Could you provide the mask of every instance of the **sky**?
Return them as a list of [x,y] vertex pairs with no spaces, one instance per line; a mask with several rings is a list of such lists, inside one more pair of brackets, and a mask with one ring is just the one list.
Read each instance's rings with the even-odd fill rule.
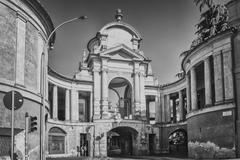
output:
[[[199,22],[200,14],[198,7],[196,7],[192,0],[39,0],[50,16],[55,26],[67,20],[84,15],[85,15],[89,18],[85,21],[76,21],[68,24],[56,31],[56,40],[54,46],[54,50],[50,51],[49,56],[49,66],[59,73],[71,78],[78,70],[84,48],[86,50],[88,41],[95,36],[98,31],[106,24],[115,21],[115,17],[116,9],[120,8],[123,13],[123,17],[122,21],[131,25],[140,33],[143,38],[140,48],[144,53],[144,55],[152,60],[152,67],[154,75],[159,79],[160,84],[170,83],[177,80],[176,73],[180,72],[181,68],[181,60],[179,56],[182,52],[189,49],[192,41],[195,37],[196,28],[195,25]],[[219,3],[220,2],[224,3],[229,0],[215,0]]]

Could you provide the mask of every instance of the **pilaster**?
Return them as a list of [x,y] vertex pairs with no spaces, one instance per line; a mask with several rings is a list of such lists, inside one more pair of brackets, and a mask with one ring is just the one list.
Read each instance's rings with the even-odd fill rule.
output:
[[93,101],[94,105],[93,103],[94,106],[94,117],[92,118],[96,119],[100,119],[101,114],[100,111],[100,99],[101,87],[100,89],[101,83],[100,83],[101,81],[99,71],[100,70],[94,69],[93,72],[94,88],[94,96],[93,94],[94,100],[93,99],[94,103]]
[[74,122],[78,122],[79,120],[79,111],[78,102],[79,100],[78,93],[74,86],[73,87],[71,90],[71,121]]
[[143,120],[146,120],[146,104],[145,91],[145,87],[144,80],[145,74],[142,72],[140,72],[140,96],[141,110],[141,116]]
[[101,91],[101,100],[102,116],[101,114],[102,118],[102,119],[106,119],[109,118],[108,111],[108,70],[107,59],[102,59],[102,63],[101,78],[101,82],[102,86]]
[[224,99],[224,94],[223,89],[224,91],[223,84],[224,84],[223,81],[223,73],[222,66],[223,68],[222,63],[222,54],[220,50],[217,54],[216,52],[214,56],[213,55],[214,67],[214,76],[215,92],[215,100],[217,104],[220,103],[222,103]]
[[139,83],[139,72],[140,74],[139,67],[139,62],[134,62],[134,100],[135,108],[134,115],[135,117],[139,117],[141,113],[140,114],[141,110],[140,102],[140,98],[139,94],[140,96]]
[[223,52],[223,68],[224,78],[224,82],[225,100],[232,100],[234,97],[233,80],[232,63],[232,57],[231,50],[228,50]]
[[24,79],[25,57],[25,45],[26,27],[26,21],[24,17],[19,14],[17,14],[17,47],[16,65],[16,84],[19,85],[24,86]]

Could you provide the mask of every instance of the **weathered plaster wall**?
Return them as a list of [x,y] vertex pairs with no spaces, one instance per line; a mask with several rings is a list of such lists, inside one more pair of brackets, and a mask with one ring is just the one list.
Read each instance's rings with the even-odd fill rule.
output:
[[26,44],[25,63],[25,85],[30,88],[36,90],[37,88],[37,70],[39,64],[38,63],[38,32],[36,28],[30,23],[27,23],[26,28]]
[[15,67],[16,49],[16,36],[17,32],[16,21],[16,14],[14,11],[2,4],[0,4],[0,36],[1,34],[0,43],[0,79],[3,79],[13,81],[15,76],[15,70],[14,65]]
[[[233,46],[234,51],[233,52],[233,56],[234,64],[233,62],[234,73],[235,89],[236,105],[238,109],[236,114],[237,120],[236,124],[238,125],[236,127],[237,131],[237,146],[239,146],[240,144],[240,123],[239,119],[240,115],[240,108],[239,110],[240,102],[240,44],[240,33],[237,33],[239,34],[235,36],[233,42],[234,45]],[[240,147],[237,147],[237,156],[240,157]]]
[[[39,144],[40,138],[39,140],[40,128],[40,105],[35,102],[32,101],[25,98],[24,97],[24,102],[22,107],[19,109],[15,111],[14,118],[15,118],[14,123],[15,128],[20,129],[24,131],[22,131],[16,135],[15,143],[17,147],[16,149],[20,151],[21,151],[22,155],[24,155],[24,150],[25,146],[24,141],[25,136],[24,133],[25,132],[23,129],[25,128],[25,113],[27,112],[32,116],[37,116],[37,131],[33,132],[29,134],[29,140],[28,138],[29,143],[28,146],[30,154],[30,159],[38,159],[39,155]],[[5,94],[0,92],[0,128],[8,128],[10,132],[11,122],[11,111],[6,108],[3,103],[3,98]]]
[[[74,123],[66,122],[62,122],[58,121],[58,122],[51,120],[47,123],[47,124],[46,145],[46,152],[49,158],[50,157],[56,157],[61,156],[66,157],[77,156],[77,146],[80,146],[80,134],[83,133],[87,133],[86,130],[86,128],[91,124],[85,123],[79,123],[74,125]],[[65,142],[65,154],[58,154],[60,155],[54,154],[49,154],[48,137],[49,130],[53,127],[57,127],[60,128],[64,131],[66,132]],[[90,149],[90,155],[92,155],[93,149],[93,126],[89,131],[89,132],[91,135],[91,141],[89,145]]]
[[178,129],[182,129],[186,131],[187,133],[187,125],[186,123],[184,124],[170,124],[162,125],[159,129],[159,135],[160,151],[162,153],[169,153],[169,142],[168,138],[171,133]]
[[[229,109],[227,110],[222,110],[198,115],[191,117],[187,120],[188,126],[187,125],[188,131],[188,153],[189,157],[194,158],[231,158],[235,157],[235,140],[234,117],[234,109]],[[225,114],[230,112],[232,114]]]

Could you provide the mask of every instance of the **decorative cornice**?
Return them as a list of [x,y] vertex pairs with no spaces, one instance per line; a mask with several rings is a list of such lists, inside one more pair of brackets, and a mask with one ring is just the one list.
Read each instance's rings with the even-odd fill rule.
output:
[[232,34],[236,31],[235,30],[234,28],[229,28],[231,29],[228,29],[224,31],[220,32],[213,36],[203,41],[196,46],[191,49],[186,53],[184,58],[183,59],[181,63],[181,67],[184,72],[186,72],[184,67],[184,63],[187,63],[186,59],[187,61],[190,55],[191,57],[192,53],[193,53],[197,50],[207,45],[220,37],[226,35],[234,35]]
[[61,80],[62,80],[66,82],[71,82],[69,83],[74,82],[78,84],[80,83],[81,84],[93,84],[93,82],[91,81],[78,80],[74,78],[70,78],[60,74],[53,70],[52,68],[48,67],[48,73],[49,75]]

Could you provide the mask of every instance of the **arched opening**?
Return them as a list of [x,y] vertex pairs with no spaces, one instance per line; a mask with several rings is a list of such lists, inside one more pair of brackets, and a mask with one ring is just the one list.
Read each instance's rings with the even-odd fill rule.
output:
[[134,151],[136,147],[137,142],[136,137],[137,139],[138,132],[134,129],[130,127],[118,127],[111,130],[107,133],[107,155],[113,157],[123,156],[134,155]]
[[49,154],[64,154],[65,152],[65,142],[66,132],[62,130],[63,129],[56,127],[54,127],[50,129],[49,132],[48,136],[49,136],[48,140],[48,144]]
[[187,132],[183,129],[178,129],[174,131],[169,135],[168,139],[169,141],[169,151],[171,154],[184,155],[184,156],[187,155],[188,150],[187,145],[188,140],[187,139]]
[[123,119],[132,119],[132,88],[130,84],[126,79],[118,77],[119,78],[114,78],[109,84],[109,107],[116,117]]

